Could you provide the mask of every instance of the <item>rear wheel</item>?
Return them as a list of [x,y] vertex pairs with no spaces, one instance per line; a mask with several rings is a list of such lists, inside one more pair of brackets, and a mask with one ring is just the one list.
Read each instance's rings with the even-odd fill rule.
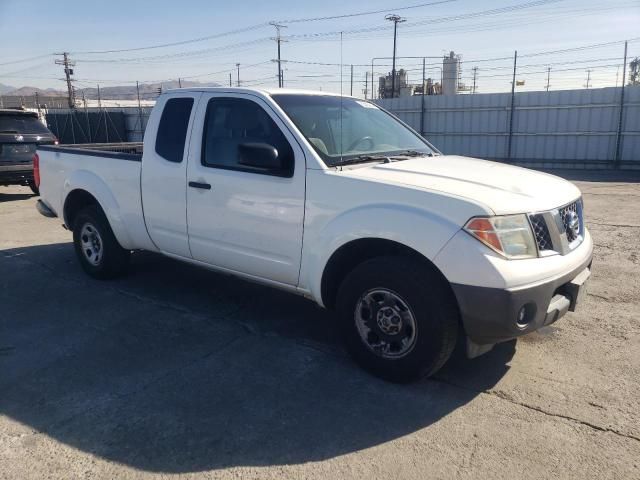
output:
[[101,208],[96,205],[91,205],[80,211],[75,219],[73,233],[75,251],[84,271],[94,278],[101,279],[109,279],[122,275],[126,270],[129,262],[130,252],[122,248],[115,237],[106,217]]
[[31,180],[28,184],[28,185],[34,194],[37,196],[40,194],[38,186],[32,181]]
[[348,351],[361,366],[376,375],[393,382],[409,382],[434,373],[443,366],[450,356],[456,344],[458,329],[458,313],[456,303],[444,279],[429,267],[405,256],[390,256],[375,258],[364,262],[347,275],[338,292],[337,305]]

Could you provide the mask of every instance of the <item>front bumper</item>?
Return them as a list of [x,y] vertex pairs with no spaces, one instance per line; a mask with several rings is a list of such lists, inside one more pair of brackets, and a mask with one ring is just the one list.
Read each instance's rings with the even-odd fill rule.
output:
[[570,311],[574,311],[585,292],[585,283],[590,274],[592,261],[592,249],[579,265],[568,272],[553,279],[521,287],[505,289],[456,284],[451,284],[457,299],[466,334],[469,340],[468,349],[469,356],[475,356],[489,349],[493,344],[506,341],[531,332],[556,321]]

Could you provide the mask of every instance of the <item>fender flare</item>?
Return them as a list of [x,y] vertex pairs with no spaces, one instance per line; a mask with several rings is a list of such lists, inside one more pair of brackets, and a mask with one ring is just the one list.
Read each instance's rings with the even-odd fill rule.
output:
[[[66,209],[66,203],[70,193],[77,190],[83,190],[92,195],[98,202],[104,212],[116,238],[123,248],[130,248],[133,244],[127,230],[121,215],[121,209],[117,200],[106,183],[99,177],[93,173],[87,170],[75,170],[71,174],[64,182],[62,191],[63,199],[63,213]],[[67,222],[65,211],[65,224],[70,227]]]
[[301,286],[309,290],[316,302],[323,306],[321,288],[323,276],[328,263],[334,253],[348,243],[362,239],[375,239],[388,240],[407,247],[419,253],[431,262],[451,238],[460,230],[460,226],[443,217],[431,212],[412,207],[390,204],[377,204],[353,208],[343,212],[328,223],[315,235],[313,243],[304,245],[306,253],[301,271]]

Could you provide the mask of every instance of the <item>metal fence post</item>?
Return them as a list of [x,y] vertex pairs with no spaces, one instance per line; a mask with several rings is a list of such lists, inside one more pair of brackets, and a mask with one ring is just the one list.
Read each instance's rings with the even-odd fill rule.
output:
[[622,82],[620,96],[620,102],[618,123],[616,141],[616,148],[614,162],[614,168],[620,168],[622,152],[622,132],[624,116],[624,100],[626,76],[627,61],[628,43],[629,42],[625,41],[624,56],[623,69]]
[[374,60],[372,57],[371,68],[371,98],[372,100],[375,99],[374,86]]
[[139,123],[140,135],[142,139],[144,135],[143,130],[144,132],[143,125],[143,117],[141,104],[140,95],[139,84],[137,80],[136,82],[137,98],[138,105]]
[[514,120],[515,104],[515,92],[516,80],[517,58],[517,49],[514,53],[514,57],[513,74],[512,81],[510,114],[509,121],[508,145],[507,150],[507,160],[511,162],[512,149],[513,129]]
[[70,117],[71,122],[71,126],[72,140],[74,144],[78,143],[76,141],[74,125],[73,126],[74,118],[74,110],[70,109],[69,115]]
[[424,135],[425,100],[426,91],[425,90],[425,82],[426,58],[423,58],[422,71],[422,93],[421,106],[420,129],[420,133],[423,137]]

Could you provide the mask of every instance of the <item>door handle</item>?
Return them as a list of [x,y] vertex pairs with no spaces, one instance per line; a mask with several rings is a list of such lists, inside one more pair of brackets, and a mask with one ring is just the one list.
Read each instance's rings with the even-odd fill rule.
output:
[[211,189],[211,185],[207,183],[189,181],[188,183],[189,187],[202,189],[209,190]]

